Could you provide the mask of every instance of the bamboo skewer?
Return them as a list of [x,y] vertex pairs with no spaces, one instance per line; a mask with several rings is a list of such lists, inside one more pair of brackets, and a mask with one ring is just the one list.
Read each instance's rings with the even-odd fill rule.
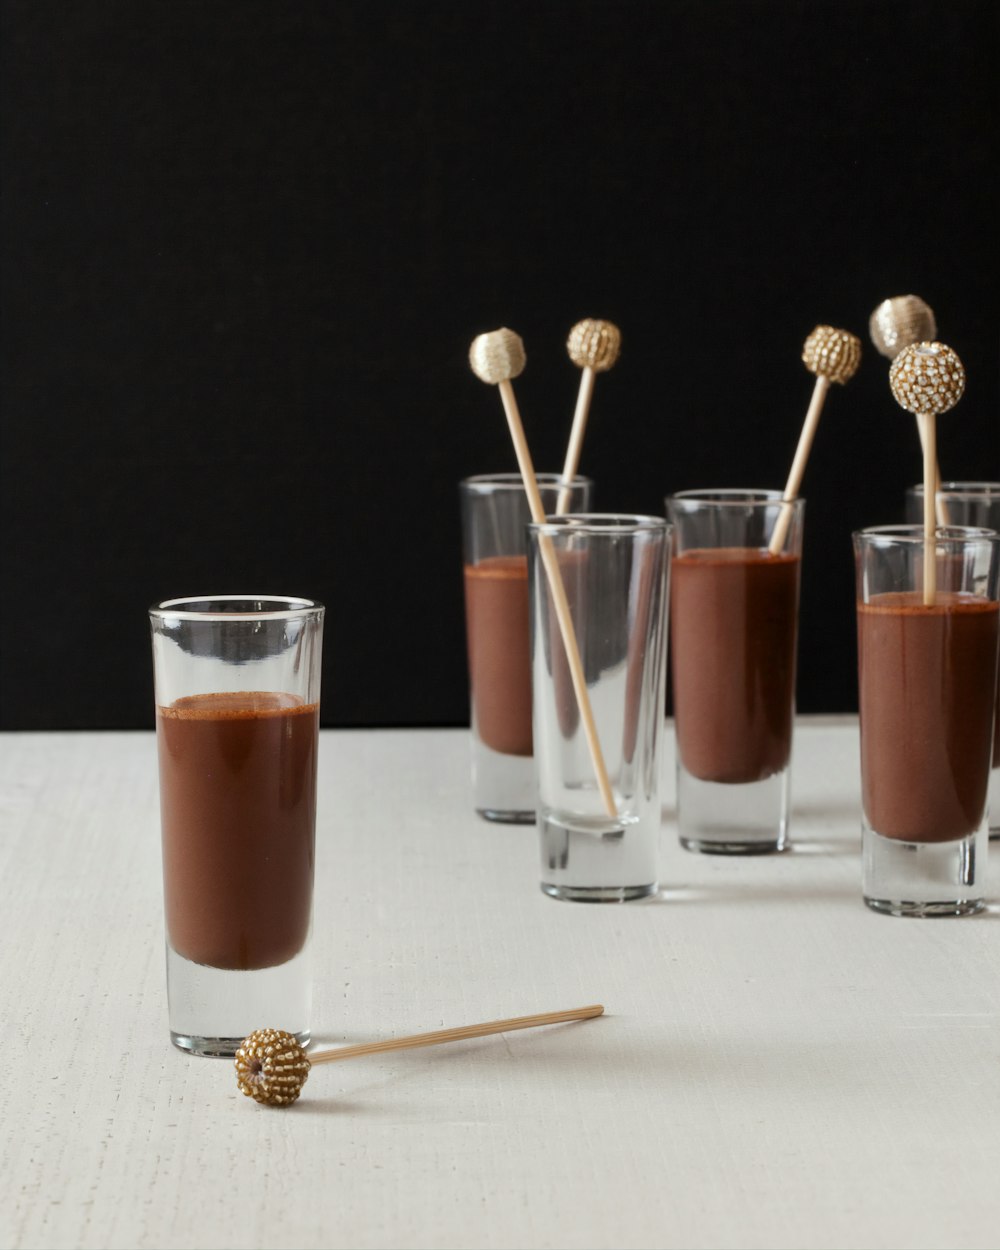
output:
[[[483,381],[498,386],[525,489],[532,521],[541,525],[546,518],[528,446],[511,382],[524,368],[524,352],[520,337],[510,330],[503,329],[477,337],[470,350],[470,362],[474,371]],[[566,594],[554,547],[549,537],[543,533],[539,535],[539,551],[545,570],[597,784],[607,816],[617,818],[617,807],[604,759],[587,688],[585,675]]]
[[904,348],[895,358],[890,368],[889,379],[893,395],[899,405],[916,416],[921,435],[924,487],[924,572],[923,603],[929,606],[934,604],[936,595],[935,503],[936,499],[936,417],[956,406],[965,389],[965,370],[957,354],[948,346],[939,342],[919,342]]
[[[844,330],[822,325],[815,328],[805,341],[802,358],[808,369],[816,375],[816,380],[782,498],[783,504],[789,505],[797,498],[825,399],[831,382],[846,383],[856,373],[861,357],[861,345],[857,337]],[[791,506],[783,506],[776,521],[769,545],[771,555],[778,555],[783,550],[792,516]]]
[[571,492],[571,484],[578,470],[590,404],[592,399],[596,374],[590,366],[585,366],[582,371],[580,386],[578,392],[572,427],[561,477],[561,486],[557,500],[556,513],[562,515],[567,511]]
[[597,373],[609,371],[616,362],[620,353],[621,335],[617,327],[609,321],[587,318],[574,325],[567,340],[567,351],[571,359],[582,371],[581,378],[566,456],[562,473],[562,485],[557,499],[556,514],[563,514],[568,509],[572,482],[578,471],[584,436]]
[[935,541],[936,519],[936,416],[933,412],[916,416],[922,448],[924,495],[923,529],[924,545],[923,559],[924,571],[924,604],[930,605],[934,604],[936,593],[936,545]]
[[289,1105],[297,1099],[312,1067],[367,1055],[430,1046],[552,1024],[579,1021],[600,1016],[604,1010],[603,1005],[596,1004],[573,1009],[535,1014],[405,1036],[377,1042],[362,1043],[319,1052],[309,1056],[294,1036],[281,1030],[267,1029],[257,1030],[245,1039],[236,1054],[235,1063],[239,1088],[247,1096],[263,1104],[276,1106]]
[[[828,377],[817,375],[811,398],[782,498],[784,503],[789,503],[798,497],[805,468],[808,459],[830,383]],[[783,549],[791,516],[791,508],[783,508],[774,529],[769,547],[771,554],[779,554]]]
[[[934,510],[937,524],[943,526],[949,524],[947,503],[940,496],[940,471],[936,448],[936,430],[932,446],[929,448],[927,444],[928,437],[926,424],[918,417],[917,422],[918,433],[921,447],[922,461],[926,462],[927,455],[931,455],[932,481],[933,495],[935,503]],[[924,467],[923,484],[924,491],[927,492],[927,476],[925,463]]]
[[602,1005],[597,1004],[569,1010],[550,1012],[446,1029],[377,1042],[358,1044],[318,1053],[310,1057],[311,1065],[334,1062],[363,1055],[424,1047],[552,1024],[576,1021],[600,1016],[604,1010]]

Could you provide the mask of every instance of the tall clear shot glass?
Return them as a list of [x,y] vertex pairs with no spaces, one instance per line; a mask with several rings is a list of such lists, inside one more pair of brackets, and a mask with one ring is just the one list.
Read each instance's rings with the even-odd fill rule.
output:
[[[619,902],[654,894],[658,887],[658,858],[661,821],[660,782],[665,685],[669,527],[662,518],[625,514],[585,514],[553,517],[529,526],[535,762],[537,778],[542,891],[569,901]],[[581,662],[581,672],[613,805],[602,793],[554,597],[552,569],[557,569]]]
[[863,898],[873,910],[900,916],[964,915],[983,907],[988,839],[986,808],[992,749],[1000,619],[1000,538],[989,530],[967,527],[937,527],[933,552],[927,554],[922,526],[889,526],[862,530],[853,535],[855,553],[862,795]]
[[[976,481],[943,481],[936,493],[936,504],[940,524],[984,528],[1000,533],[1000,482]],[[1000,683],[999,681],[995,712],[993,753],[988,795],[990,839],[1000,839]],[[922,484],[909,488],[906,494],[906,522],[917,525],[922,521],[924,492]]]
[[233,1055],[244,1037],[259,1027],[274,1026],[295,1034],[304,1045],[309,1041],[311,996],[310,938],[312,917],[323,606],[312,600],[245,594],[167,600],[150,609],[159,767],[170,1038],[177,1047],[198,1055]]
[[805,500],[784,503],[778,490],[733,490],[684,491],[667,498],[667,510],[675,528],[671,580],[671,669],[677,752],[677,815],[681,845],[690,850],[721,854],[752,854],[783,850],[788,832],[797,655],[799,591]]
[[[533,823],[536,814],[532,729],[527,530],[530,512],[520,473],[505,473],[470,477],[460,483],[464,561],[464,583],[471,717],[473,807],[485,819],[508,823]],[[575,477],[569,487],[567,511],[584,511],[590,507],[593,485],[589,478]],[[563,478],[557,473],[538,474],[538,484],[544,510],[555,512]]]

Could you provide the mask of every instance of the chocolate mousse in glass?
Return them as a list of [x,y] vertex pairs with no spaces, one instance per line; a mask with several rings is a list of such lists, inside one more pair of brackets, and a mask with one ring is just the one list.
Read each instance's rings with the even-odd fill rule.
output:
[[[536,791],[532,750],[532,713],[527,525],[531,518],[520,473],[471,476],[460,483],[464,561],[464,584],[471,709],[473,806],[487,820],[512,823],[535,823]],[[571,481],[565,511],[586,512],[591,505],[592,481],[579,475]],[[542,473],[537,478],[545,513],[555,512],[562,482],[560,474]]]
[[927,916],[972,914],[983,906],[988,839],[987,790],[992,760],[1000,606],[998,600],[1000,537],[984,528],[939,526],[935,532],[934,591],[925,587],[924,538],[922,526],[875,527],[855,534],[862,797],[863,897],[872,909],[895,915]]
[[[943,481],[936,495],[939,519],[942,524],[985,528],[1000,533],[1000,482],[970,481]],[[988,793],[990,836],[993,840],[1000,839],[1000,681],[998,681],[997,699],[995,713],[993,754]],[[914,524],[920,523],[923,517],[923,485],[909,488],[906,495],[906,522]]]
[[313,601],[260,595],[223,595],[164,601],[151,609],[160,794],[170,1039],[180,1048],[199,1055],[234,1055],[243,1038],[265,1021],[276,1021],[306,1045],[310,1036],[311,973],[310,964],[323,606]]
[[798,609],[804,499],[783,503],[779,490],[707,490],[681,492],[667,498],[667,511],[675,527],[671,576],[670,651],[677,752],[677,814],[681,844],[688,849],[720,854],[751,854],[782,850],[787,834],[796,669]]

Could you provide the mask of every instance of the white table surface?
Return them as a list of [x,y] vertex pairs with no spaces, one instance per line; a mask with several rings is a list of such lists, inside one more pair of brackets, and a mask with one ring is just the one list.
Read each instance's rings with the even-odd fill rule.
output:
[[325,731],[322,735],[316,910],[316,1030],[320,1043],[350,1042],[601,1001],[604,1019],[316,1068],[294,1109],[263,1109],[238,1094],[229,1062],[190,1058],[169,1046],[165,1009],[156,768],[151,733],[8,734],[0,737],[0,859],[4,1075],[0,1133],[0,1244],[4,1247],[992,1247],[1000,1243],[1000,908],[974,918],[919,921],[874,915],[860,903],[857,722],[799,720],[794,767],[794,850],[783,855],[736,860],[685,853],[677,844],[667,784],[660,897],[637,904],[596,906],[553,902],[538,891],[535,829],[486,825],[469,810],[465,731]]

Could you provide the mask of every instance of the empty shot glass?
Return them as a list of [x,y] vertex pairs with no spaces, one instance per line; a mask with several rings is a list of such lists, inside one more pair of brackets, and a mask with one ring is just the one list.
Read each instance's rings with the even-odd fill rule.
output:
[[[533,823],[535,818],[535,782],[532,755],[532,737],[527,532],[530,513],[520,474],[508,473],[470,477],[460,483],[464,561],[464,584],[471,713],[473,807],[488,820],[512,823]],[[563,478],[559,474],[539,474],[538,483],[544,509],[555,512]],[[589,509],[593,483],[579,476],[570,483],[568,510],[579,511]]]
[[307,1044],[310,1036],[311,978],[310,960],[323,606],[310,600],[249,595],[166,600],[151,609],[160,794],[170,1039],[180,1048],[199,1055],[232,1055],[251,1031],[272,1022]]
[[750,854],[783,850],[787,838],[795,698],[799,589],[805,500],[782,503],[781,492],[765,490],[684,491],[667,498],[667,511],[675,527],[671,579],[671,669],[677,753],[677,817],[681,844],[689,850],[723,854]]
[[[554,897],[574,901],[624,901],[650,895],[658,890],[661,748],[664,703],[669,527],[662,517],[584,514],[553,517],[529,526],[535,767],[537,778],[542,891]],[[553,576],[558,576],[565,595],[614,810],[613,815],[601,793],[553,594]]]
[[[937,527],[932,567],[926,569],[924,532],[920,525],[864,529],[853,536],[856,578],[862,801],[863,898],[872,909],[895,915],[927,916],[972,914],[983,906],[988,839],[986,800],[992,753],[1000,608],[998,602],[1000,539],[991,531],[968,527]],[[936,584],[932,590],[926,579],[931,569]]]
[[[1000,533],[1000,482],[962,481],[944,481],[936,493],[938,519],[940,524],[984,528]],[[997,699],[995,709],[993,753],[988,795],[990,839],[1000,839],[1000,682],[998,682]],[[908,489],[906,496],[906,522],[913,524],[919,524],[923,517],[924,490],[922,484]]]

